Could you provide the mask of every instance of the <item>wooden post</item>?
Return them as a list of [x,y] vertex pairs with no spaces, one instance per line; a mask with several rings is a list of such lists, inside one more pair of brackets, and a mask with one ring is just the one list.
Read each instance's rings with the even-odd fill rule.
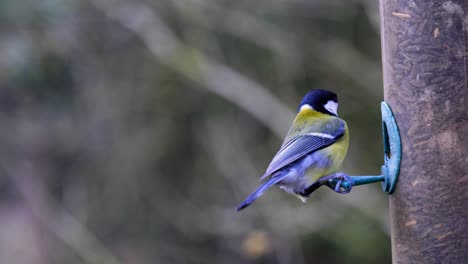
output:
[[392,108],[400,130],[403,150],[400,174],[396,189],[390,198],[392,250],[393,263],[468,263],[468,87],[467,83],[468,9],[468,0],[453,0],[449,1],[435,0],[380,0],[381,30],[385,100]]

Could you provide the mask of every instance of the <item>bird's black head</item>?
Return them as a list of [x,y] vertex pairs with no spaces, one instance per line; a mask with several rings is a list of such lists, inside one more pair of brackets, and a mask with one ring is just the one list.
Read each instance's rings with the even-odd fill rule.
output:
[[330,115],[337,116],[338,100],[337,95],[333,92],[321,89],[315,89],[306,94],[302,100],[299,107],[298,112],[302,109],[310,107],[314,110],[322,113]]

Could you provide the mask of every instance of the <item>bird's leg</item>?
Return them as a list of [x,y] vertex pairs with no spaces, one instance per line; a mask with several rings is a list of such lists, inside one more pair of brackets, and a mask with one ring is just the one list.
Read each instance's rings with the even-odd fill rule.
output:
[[304,197],[307,197],[313,192],[324,184],[325,184],[325,182],[317,181],[311,184],[306,188],[305,187],[304,191],[301,193],[298,194]]
[[341,194],[345,194],[351,191],[353,185],[353,181],[350,176],[344,173],[337,173],[326,176],[322,177],[310,185],[301,193],[299,195],[307,197],[313,192],[320,187],[324,185],[328,186],[330,188],[336,192]]
[[336,193],[345,194],[350,192],[352,188],[353,184],[353,180],[347,175],[343,173],[338,173],[327,176],[327,180],[325,184],[327,186],[336,192]]
[[329,181],[333,180],[335,176],[335,174],[331,175],[330,175],[322,177],[308,186],[300,195],[307,197],[313,192],[320,187],[324,185],[330,186],[328,185]]

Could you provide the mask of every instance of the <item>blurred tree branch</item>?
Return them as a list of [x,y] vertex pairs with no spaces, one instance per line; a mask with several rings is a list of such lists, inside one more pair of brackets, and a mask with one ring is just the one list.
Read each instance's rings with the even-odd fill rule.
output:
[[[279,57],[284,60],[294,60],[297,55],[295,47],[297,47],[295,43],[296,40],[293,34],[286,32],[278,27],[260,19],[241,10],[232,8],[227,10],[222,7],[215,1],[193,0],[195,1],[185,0],[178,0],[171,2],[177,7],[181,14],[181,18],[186,20],[191,23],[200,24],[209,29],[213,29],[220,32],[226,32],[240,38],[256,44],[272,51]],[[287,65],[290,66],[289,62]]]
[[97,0],[91,0],[95,5],[111,18],[119,22],[140,37],[148,48],[156,58],[186,78],[201,84],[210,91],[242,108],[264,124],[279,137],[284,136],[294,113],[265,88],[259,84],[226,65],[214,61],[198,50],[187,46],[177,39],[170,29],[152,9],[143,3],[128,3],[124,1],[119,3]]
[[40,226],[57,237],[73,250],[87,263],[92,264],[117,264],[121,262],[100,242],[98,238],[73,216],[64,209],[53,205],[53,200],[44,189],[44,182],[40,180],[42,178],[39,172],[41,169],[34,165],[34,162],[30,160],[24,160],[13,166],[5,166],[5,164],[0,164],[3,169],[3,173],[9,177],[25,202],[29,207],[34,218],[39,222]]
[[[240,9],[231,9],[227,12],[213,1],[197,0],[192,1],[186,0],[177,0],[172,2],[180,11],[181,15],[181,19],[189,21],[190,23],[201,24],[205,27],[228,33],[270,50],[275,53],[280,60],[278,64],[282,71],[287,71],[299,64],[297,60],[301,55],[297,44],[298,40],[295,34],[286,31],[277,26],[262,20]],[[342,41],[325,36],[314,28],[310,28],[309,34],[315,35],[318,40],[327,38],[325,43],[318,41],[315,49],[325,51],[315,53],[316,57],[322,63],[326,63],[335,68],[360,86],[366,88],[369,93],[375,95],[380,95],[382,91],[371,84],[380,83],[381,70],[380,65],[371,60],[354,47]],[[372,10],[372,4],[364,0],[362,4],[366,6],[367,10]],[[329,14],[325,14],[318,12],[321,18],[333,19]],[[310,3],[295,3],[298,5],[305,6],[310,5]],[[364,76],[361,73],[363,72],[369,73]],[[378,31],[378,24],[374,25]],[[376,17],[378,22],[378,14]],[[319,6],[313,8],[320,8]]]

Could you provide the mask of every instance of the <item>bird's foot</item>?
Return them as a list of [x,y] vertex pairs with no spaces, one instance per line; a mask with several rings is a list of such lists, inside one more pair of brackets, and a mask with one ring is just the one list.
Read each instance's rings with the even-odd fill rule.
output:
[[326,176],[322,177],[315,182],[308,186],[303,192],[298,194],[304,197],[308,197],[310,194],[323,185],[327,186],[336,192],[336,193],[345,194],[350,192],[354,183],[352,178],[346,174],[342,173],[333,174]]
[[324,184],[326,185],[337,193],[344,194],[349,193],[351,190],[353,185],[353,181],[350,176],[347,175],[343,173],[337,173],[327,177],[328,181]]

